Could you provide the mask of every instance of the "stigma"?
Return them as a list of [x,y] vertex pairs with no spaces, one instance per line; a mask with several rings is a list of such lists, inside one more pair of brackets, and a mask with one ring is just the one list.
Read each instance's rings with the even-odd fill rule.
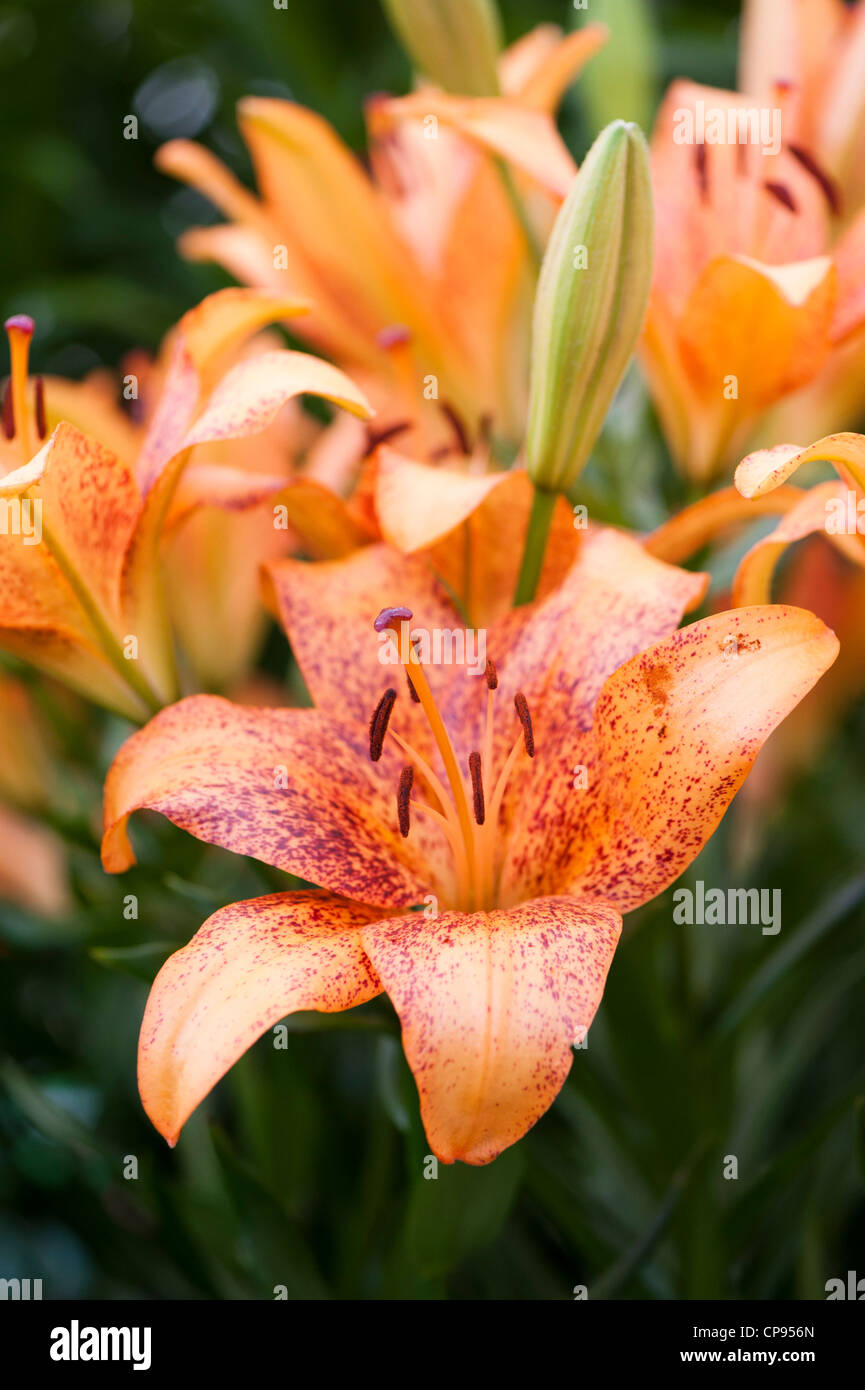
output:
[[4,394],[0,415],[4,437],[18,449],[22,462],[27,463],[36,451],[38,441],[44,440],[48,434],[44,396],[44,385],[40,377],[34,383],[33,407],[31,411],[28,401],[28,369],[30,344],[34,331],[34,321],[27,315],[14,315],[6,320],[4,325],[9,343],[10,355],[10,375]]

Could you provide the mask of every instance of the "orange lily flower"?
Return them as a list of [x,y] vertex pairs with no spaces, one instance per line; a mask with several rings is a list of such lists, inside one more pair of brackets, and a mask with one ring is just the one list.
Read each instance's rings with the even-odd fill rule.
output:
[[[369,178],[323,118],[291,102],[254,97],[240,102],[239,124],[255,166],[261,196],[255,198],[206,150],[184,139],[167,143],[157,155],[158,168],[197,187],[231,219],[226,225],[191,230],[181,238],[181,250],[192,259],[215,260],[242,282],[280,292],[287,284],[315,302],[296,332],[351,373],[371,399],[384,428],[407,419],[417,432],[411,446],[423,453],[448,441],[449,430],[435,401],[450,403],[475,436],[486,421],[503,441],[519,441],[523,434],[532,270],[522,212],[542,230],[577,170],[557,135],[551,114],[571,80],[607,37],[603,26],[594,24],[564,38],[553,26],[542,26],[503,54],[500,63],[501,97],[472,101],[427,88],[404,99],[374,98],[367,107],[371,173]],[[501,179],[502,160],[516,172]]]
[[[184,317],[174,336],[163,391],[136,459],[124,460],[68,422],[59,423],[36,456],[30,457],[37,437],[44,438],[49,426],[43,390],[37,387],[35,416],[28,406],[27,357],[32,321],[11,319],[12,374],[4,405],[5,461],[16,450],[20,464],[0,480],[0,496],[32,510],[6,514],[20,524],[5,526],[0,534],[0,645],[100,703],[138,720],[175,696],[172,643],[162,602],[157,551],[177,486],[193,449],[264,430],[286,402],[303,393],[317,394],[365,418],[372,413],[359,389],[332,365],[300,352],[273,351],[239,363],[220,379],[219,360],[264,323],[303,308],[296,302],[251,290],[228,290],[212,296]],[[238,504],[259,486],[246,475],[217,484],[206,470],[203,482],[198,476],[197,506],[214,498],[224,506],[228,492]]]
[[739,86],[762,102],[771,101],[779,85],[789,93],[785,115],[787,138],[815,158],[843,190],[844,202],[841,212],[847,216],[858,210],[865,200],[865,137],[862,132],[865,115],[865,4],[860,0],[848,5],[841,0],[745,0],[740,31]]
[[[834,661],[838,641],[813,615],[793,608],[761,607],[721,614],[674,631],[704,593],[705,578],[653,560],[638,543],[612,530],[588,534],[566,579],[543,600],[510,612],[488,630],[486,652],[472,664],[459,616],[423,561],[374,545],[338,562],[309,565],[285,559],[272,569],[273,587],[315,709],[244,710],[216,697],[195,696],[161,713],[122,747],[106,781],[103,862],[114,873],[135,861],[126,823],[137,809],[157,810],[202,840],[257,857],[320,886],[319,890],[281,893],[221,908],[167,964],[154,982],[142,1027],[138,1079],[146,1112],[172,1145],[191,1112],[238,1057],[287,1011],[343,1011],[387,991],[397,1011],[431,1149],[445,1162],[486,1163],[522,1136],[553,1102],[598,1006],[625,912],[652,898],[676,878],[711,835],[770,731]],[[435,661],[434,634],[461,635],[465,650],[453,664]],[[405,669],[393,680],[382,653]]]
[[[841,654],[824,682],[798,705],[773,739],[746,790],[743,803],[747,816],[747,839],[753,848],[762,832],[761,813],[796,773],[807,767],[863,689],[865,579],[865,502],[861,502],[865,477],[865,438],[857,435],[829,436],[807,449],[792,444],[761,450],[743,459],[736,474],[736,487],[721,489],[680,512],[643,541],[649,553],[668,562],[680,562],[758,516],[777,514],[780,518],[772,530],[758,539],[741,558],[733,580],[731,600],[734,608],[772,602],[777,566],[790,547],[797,546],[774,597],[779,602],[806,606],[837,632]],[[800,465],[831,460],[841,477],[802,490],[786,481]],[[829,544],[811,544],[820,537]]]
[[[695,143],[684,140],[686,118],[698,126],[700,111],[717,112],[723,125],[753,102],[739,95],[677,80],[662,103],[652,141],[657,233],[655,274],[641,357],[670,447],[681,469],[704,483],[739,456],[763,414],[843,360],[853,370],[845,355],[865,321],[861,271],[865,215],[855,222],[836,246],[831,240],[835,186],[805,150],[787,144],[770,153],[748,142]],[[774,104],[783,116],[783,93],[776,93]]]

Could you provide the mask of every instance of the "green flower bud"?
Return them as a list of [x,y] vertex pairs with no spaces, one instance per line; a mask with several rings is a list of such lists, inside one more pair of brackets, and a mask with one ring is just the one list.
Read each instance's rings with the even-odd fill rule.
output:
[[390,23],[416,68],[438,86],[450,93],[475,97],[494,96],[499,93],[497,61],[501,46],[501,31],[495,0],[382,0]]
[[653,260],[653,214],[648,150],[643,135],[637,126],[617,120],[605,128],[594,142],[559,213],[544,256],[534,307],[529,414],[526,448],[528,472],[537,489],[554,492],[567,490],[583,469],[638,340],[648,302]]

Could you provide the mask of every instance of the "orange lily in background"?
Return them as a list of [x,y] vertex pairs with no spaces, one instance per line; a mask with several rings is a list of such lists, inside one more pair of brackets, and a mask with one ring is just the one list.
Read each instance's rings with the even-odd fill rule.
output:
[[[717,615],[676,632],[677,623],[702,597],[707,579],[653,560],[637,542],[609,529],[584,536],[568,576],[543,600],[510,612],[486,631],[486,653],[471,652],[457,612],[422,560],[373,545],[341,561],[312,565],[283,560],[273,570],[274,590],[315,709],[247,710],[215,697],[192,697],[162,712],[123,746],[106,780],[103,862],[114,873],[135,862],[126,823],[136,809],[155,809],[198,838],[262,860],[319,885],[321,890],[282,893],[221,908],[159,972],[147,1006],[140,1039],[139,1084],[145,1110],[172,1145],[191,1113],[241,1053],[292,1009],[345,1010],[387,991],[397,1011],[430,1145],[441,1160],[486,1164],[525,1133],[553,1102],[600,1001],[622,918],[673,882],[711,835],[769,733],[834,661],[838,641],[812,614],[792,608],[760,607]],[[463,637],[453,665],[430,658],[435,633]]]
[[[177,485],[194,448],[263,431],[286,402],[305,392],[318,395],[366,419],[372,413],[359,389],[333,366],[307,354],[275,350],[238,363],[220,378],[219,360],[263,324],[305,307],[296,302],[251,290],[227,290],[211,297],[185,316],[174,335],[164,386],[136,460],[125,460],[68,422],[59,423],[36,456],[30,457],[38,436],[44,439],[48,426],[43,390],[37,388],[35,414],[28,406],[27,353],[33,326],[29,319],[10,320],[12,375],[4,406],[5,451],[16,450],[21,464],[0,481],[0,494],[21,508],[0,534],[0,645],[100,703],[139,721],[176,694],[172,639],[161,596],[158,548]],[[195,505],[243,505],[251,493],[260,501],[261,484],[245,474],[217,478],[208,470],[190,477],[186,493],[195,488]]]
[[842,216],[855,214],[865,201],[865,5],[859,0],[850,5],[841,0],[744,0],[740,30],[739,87],[761,102],[771,102],[780,86],[789,93],[785,115],[786,138],[810,154],[832,177],[843,192]]
[[471,442],[491,432],[505,449],[523,435],[534,262],[527,237],[542,238],[577,169],[555,130],[552,113],[571,80],[607,37],[604,25],[591,25],[567,37],[546,24],[513,45],[500,58],[501,97],[474,100],[454,97],[427,86],[406,99],[373,98],[367,106],[371,179],[323,118],[292,102],[254,97],[240,102],[239,122],[256,170],[261,197],[256,198],[208,151],[185,140],[171,141],[157,154],[158,167],[202,191],[231,219],[226,225],[189,230],[181,239],[181,250],[192,259],[215,260],[242,282],[280,292],[288,285],[314,300],[314,309],[295,329],[350,373],[372,400],[384,429],[406,421],[413,427],[411,450],[422,458],[453,442],[448,420],[437,402],[455,412]]
[[58,777],[50,756],[46,731],[38,717],[26,685],[2,672],[0,676],[0,901],[10,902],[49,917],[58,915],[69,905],[70,899],[64,846],[61,837],[35,818],[56,797]]
[[[742,460],[736,475],[737,486],[716,491],[681,511],[644,540],[645,549],[657,558],[677,564],[761,516],[779,515],[776,525],[752,544],[738,563],[730,596],[734,607],[777,601],[809,608],[835,631],[840,641],[840,656],[818,689],[805,698],[774,735],[744,793],[741,805],[747,825],[742,840],[752,854],[765,831],[765,809],[776,801],[793,776],[810,765],[835,728],[865,689],[865,500],[865,437],[844,434],[828,437],[807,448],[785,445],[758,451]],[[786,481],[799,466],[832,461],[841,476],[803,490]],[[774,581],[779,564],[792,546],[796,548],[777,586]]]
[[[749,98],[679,80],[671,86],[658,115],[652,143],[657,236],[655,274],[641,358],[671,451],[680,469],[703,484],[735,461],[768,410],[813,383],[824,383],[837,371],[848,394],[861,376],[856,348],[865,318],[862,266],[865,241],[865,212],[835,244],[832,218],[838,190],[808,152],[781,142],[775,153],[765,153],[759,144],[679,142],[688,113],[697,125],[699,108],[728,113],[754,108]],[[783,93],[776,93],[774,104],[784,121]]]

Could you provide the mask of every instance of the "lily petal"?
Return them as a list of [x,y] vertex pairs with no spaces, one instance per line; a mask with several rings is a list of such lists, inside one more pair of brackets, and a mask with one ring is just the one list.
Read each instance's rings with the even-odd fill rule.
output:
[[363,419],[369,419],[375,413],[363,394],[345,374],[329,363],[309,354],[283,350],[277,350],[256,355],[240,362],[223,377],[211,394],[204,410],[181,442],[180,448],[185,449],[199,444],[258,433],[267,427],[286,403],[301,394],[312,394],[329,400]]
[[123,745],[110,770],[105,785],[103,863],[108,872],[121,872],[136,861],[126,830],[130,814],[143,808],[157,811],[197,838],[259,859],[356,900],[384,906],[410,906],[438,887],[437,871],[450,872],[449,850],[434,826],[407,841],[399,833],[395,803],[399,762],[387,754],[375,766],[368,761],[368,731],[314,710],[252,709],[213,696],[193,696],[165,709]]
[[119,668],[124,666],[121,648],[122,576],[124,548],[134,530],[140,499],[131,471],[109,451],[71,425],[62,422],[32,463],[42,473],[33,499],[41,508],[41,536],[0,535],[0,630],[4,647],[93,699],[136,720],[146,713],[146,705],[134,694]]
[[785,482],[801,465],[812,462],[823,461],[833,464],[839,474],[861,497],[865,497],[865,436],[852,433],[841,433],[824,437],[808,447],[786,444],[756,451],[743,458],[736,471],[735,484],[742,495],[748,498],[762,496]]
[[[431,564],[461,602],[472,627],[486,627],[511,608],[534,492],[524,469],[478,474],[416,462],[383,445],[377,452],[378,463],[375,481],[375,506],[383,537],[406,554],[428,549]],[[575,557],[579,539],[568,503],[561,498],[556,507],[538,590],[541,598],[560,581]]]
[[151,490],[165,465],[182,447],[181,441],[191,422],[205,392],[213,385],[217,369],[242,342],[265,325],[309,311],[309,301],[293,296],[277,295],[263,290],[232,287],[212,294],[183,316],[170,338],[165,385],[140,450],[137,467],[139,484],[145,495]]
[[[854,564],[865,566],[865,550],[856,537],[827,532],[827,520],[833,505],[846,506],[847,491],[841,481],[831,481],[805,491],[796,505],[787,513],[773,530],[754,544],[741,560],[735,574],[732,596],[733,607],[770,603],[773,576],[781,556],[790,545],[812,534],[821,533],[838,547]],[[767,496],[777,497],[777,491]]]
[[44,471],[49,451],[49,445],[45,445],[29,462],[3,475],[0,479],[0,498],[5,498],[19,496],[40,481]]
[[644,545],[648,553],[671,564],[679,564],[735,525],[746,525],[757,517],[787,512],[807,495],[803,489],[791,486],[776,489],[773,493],[759,499],[747,500],[734,486],[717,490],[680,511],[645,538]]
[[602,48],[609,38],[609,30],[604,23],[591,22],[567,34],[552,25],[538,26],[507,50],[500,61],[502,86],[505,95],[515,96],[524,104],[554,114],[567,90],[589,60]]
[[[589,772],[585,820],[565,859],[547,866],[549,879],[568,891],[606,897],[624,914],[659,894],[690,864],[713,833],[768,736],[832,664],[839,650],[838,639],[816,616],[802,609],[774,605],[724,612],[690,625],[626,663],[605,682],[595,712],[596,755]],[[533,829],[538,844],[544,828],[537,823]]]
[[[366,723],[387,686],[396,686],[399,698],[393,716],[394,725],[420,750],[429,748],[431,735],[419,706],[410,703],[401,667],[384,660],[389,651],[372,627],[376,617],[384,607],[407,605],[414,614],[413,627],[453,631],[462,628],[462,621],[426,563],[419,557],[403,556],[385,545],[371,545],[340,561],[311,565],[289,559],[268,567],[274,600],[315,706],[324,710],[340,710],[343,717]],[[446,679],[453,668],[435,668],[430,680]]]
[[582,1041],[598,1007],[621,929],[621,917],[607,904],[555,897],[522,904],[512,910],[473,914],[445,913],[432,920],[402,918],[368,927],[360,934],[365,950],[401,1019],[404,1050],[418,1087],[423,1123],[432,1149],[441,1161],[484,1165],[524,1135],[552,1103],[570,1070],[573,1044]]
[[[830,259],[826,256],[783,266],[768,265],[744,256],[720,256],[705,268],[691,293],[680,330],[684,349],[703,388],[721,397],[726,377],[736,376],[738,411],[760,409],[811,379],[823,364],[830,349],[829,335],[836,295],[836,275]],[[722,403],[733,409],[733,400]]]
[[284,1016],[301,1009],[337,1013],[368,1001],[381,991],[361,944],[361,929],[375,919],[377,913],[322,892],[276,894],[223,907],[205,922],[186,947],[171,955],[156,977],[146,1006],[139,1042],[138,1081],[143,1107],[159,1132],[173,1147],[186,1120],[217,1082],[256,1040]]
[[464,98],[426,88],[418,92],[389,102],[388,109],[394,120],[415,118],[421,120],[431,115],[490,153],[505,159],[556,198],[565,197],[577,173],[577,167],[560,136],[548,112],[502,98]]
[[[701,601],[708,583],[708,575],[688,572],[652,559],[634,539],[610,529],[588,534],[565,581],[543,602],[513,611],[488,633],[487,650],[499,670],[493,765],[500,767],[518,731],[513,718],[498,718],[498,707],[507,710],[518,690],[525,695],[532,714],[536,752],[512,776],[503,805],[507,846],[501,873],[502,900],[507,904],[561,890],[548,888],[552,866],[567,855],[584,819],[585,793],[573,788],[577,769],[591,762],[593,745],[592,726],[594,706],[605,680],[624,662],[645,647],[673,632],[685,613]],[[474,739],[481,739],[484,693],[471,689],[481,682],[468,681],[455,693],[474,702]],[[461,714],[463,725],[472,728],[471,714]]]

